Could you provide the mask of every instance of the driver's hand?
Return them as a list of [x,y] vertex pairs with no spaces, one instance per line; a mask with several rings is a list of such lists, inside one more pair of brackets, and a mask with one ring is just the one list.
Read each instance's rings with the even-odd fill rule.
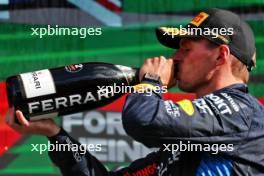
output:
[[[7,124],[12,128],[18,132],[22,134],[34,134],[46,136],[51,137],[59,133],[60,129],[61,128],[57,125],[55,123],[52,119],[48,119],[36,121],[28,121],[24,116],[22,112],[18,110],[15,113],[16,117],[14,117],[14,109],[12,108],[10,108],[7,114],[6,121]],[[15,122],[15,118],[17,118],[20,124],[19,124]]]
[[146,73],[150,73],[159,75],[160,77],[161,82],[163,86],[167,86],[169,88],[176,85],[176,79],[174,76],[174,64],[173,59],[167,59],[163,56],[159,56],[161,57],[157,57],[146,59],[140,70],[139,76],[141,81],[142,79],[145,74]]

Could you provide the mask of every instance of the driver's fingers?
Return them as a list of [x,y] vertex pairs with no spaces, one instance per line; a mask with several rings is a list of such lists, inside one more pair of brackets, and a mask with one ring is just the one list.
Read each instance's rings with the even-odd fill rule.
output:
[[21,111],[17,110],[16,113],[17,118],[21,125],[24,126],[28,127],[29,125],[29,123],[26,119]]

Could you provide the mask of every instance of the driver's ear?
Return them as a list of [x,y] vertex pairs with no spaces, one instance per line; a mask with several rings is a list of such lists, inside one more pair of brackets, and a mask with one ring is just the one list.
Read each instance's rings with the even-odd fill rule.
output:
[[216,65],[219,66],[217,65],[222,65],[227,62],[228,58],[229,58],[230,52],[229,47],[226,45],[220,45],[219,48],[219,55],[216,59]]

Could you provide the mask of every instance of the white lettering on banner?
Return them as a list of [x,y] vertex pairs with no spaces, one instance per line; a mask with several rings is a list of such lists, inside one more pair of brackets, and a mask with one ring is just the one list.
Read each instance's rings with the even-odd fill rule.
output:
[[[84,117],[83,121],[84,127],[85,128],[87,132],[89,132],[93,134],[96,134],[103,133],[106,125],[106,121],[101,113],[95,112],[91,112],[89,113],[87,113]],[[88,114],[88,116],[86,115]]]
[[118,134],[116,135],[126,136],[126,134],[122,126],[121,117],[121,113],[107,112],[105,118],[102,113],[94,111],[90,111],[92,112],[84,113],[77,113],[63,116],[63,125],[64,129],[68,132],[72,132],[72,127],[75,126],[83,126],[86,131],[92,134],[98,134],[104,132],[108,135],[113,135]]
[[[146,156],[151,150],[145,147],[141,144],[128,138],[122,126],[121,117],[121,113],[117,112],[103,112],[91,111],[89,112],[79,113],[63,116],[63,120],[62,125],[65,130],[72,134],[76,135],[80,143],[88,145],[89,144],[101,144],[101,151],[90,151],[93,155],[97,157],[100,161],[107,162],[129,162],[142,157]],[[80,130],[85,131],[80,135]],[[78,133],[74,132],[78,128]]]
[[83,113],[74,113],[76,114],[72,114],[63,116],[63,118],[62,125],[65,130],[70,133],[72,132],[72,126],[82,126],[83,124]]
[[79,142],[86,145],[91,144],[95,145],[96,144],[101,144],[101,151],[91,151],[91,155],[92,154],[99,160],[105,162],[103,161],[116,162],[125,162],[128,158],[128,160],[133,161],[139,158],[146,156],[150,151],[149,149],[145,147],[141,144],[133,140],[131,145],[127,141],[123,140],[108,139],[96,138],[87,138],[81,137],[80,139],[79,137]]

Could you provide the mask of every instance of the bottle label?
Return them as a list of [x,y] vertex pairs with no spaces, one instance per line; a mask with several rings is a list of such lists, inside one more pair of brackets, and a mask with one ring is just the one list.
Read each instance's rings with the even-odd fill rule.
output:
[[25,89],[26,98],[31,98],[46,95],[52,94],[56,93],[55,85],[51,74],[49,70],[47,69],[43,70],[20,74],[20,76],[22,80],[23,85]]

